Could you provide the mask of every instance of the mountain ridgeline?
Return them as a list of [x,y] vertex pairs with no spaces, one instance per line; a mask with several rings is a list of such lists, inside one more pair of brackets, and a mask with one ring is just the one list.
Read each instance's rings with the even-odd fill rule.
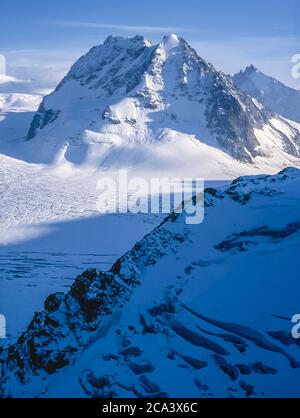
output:
[[87,270],[73,282],[69,292],[52,294],[45,301],[43,311],[35,314],[30,324],[14,344],[0,351],[0,397],[138,398],[197,397],[299,397],[300,353],[298,340],[292,338],[290,318],[296,313],[299,292],[298,265],[300,238],[299,201],[300,170],[289,168],[274,176],[243,177],[219,189],[207,188],[204,193],[206,216],[203,224],[190,226],[185,223],[185,214],[172,214],[116,262],[109,271]]
[[[109,158],[110,151],[126,146],[174,141],[174,133],[184,138],[191,137],[198,142],[228,154],[234,159],[242,162],[253,163],[257,157],[277,157],[276,152],[284,153],[295,158],[299,158],[299,126],[289,122],[266,108],[262,104],[237,87],[230,76],[218,71],[210,64],[198,56],[196,52],[185,40],[174,35],[164,37],[160,45],[153,45],[141,36],[130,38],[110,37],[101,45],[93,48],[75,63],[53,93],[45,97],[33,120],[27,137],[28,141],[37,141],[40,148],[47,147],[47,154],[53,156],[63,149],[65,153],[65,158],[76,163],[87,159],[93,154],[100,166]],[[265,145],[271,141],[272,146]]]

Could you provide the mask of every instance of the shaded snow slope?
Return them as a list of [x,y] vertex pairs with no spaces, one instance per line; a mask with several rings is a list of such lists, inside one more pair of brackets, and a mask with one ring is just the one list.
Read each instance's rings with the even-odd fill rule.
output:
[[221,189],[207,189],[205,195],[206,216],[203,225],[187,226],[183,215],[173,214],[116,262],[109,272],[90,270],[78,277],[67,295],[60,293],[48,297],[43,312],[36,315],[26,331],[21,335],[17,343],[1,354],[1,396],[38,397],[168,397],[252,397],[299,396],[300,354],[298,341],[291,338],[291,318],[297,312],[299,288],[298,271],[298,259],[300,242],[299,194],[300,186],[300,170],[287,169],[275,176],[242,177]]
[[[1,236],[0,243],[4,244],[10,241],[11,235],[11,228],[18,226],[56,221],[56,222],[71,219],[96,215],[98,213],[96,206],[97,197],[96,184],[98,177],[91,177],[89,174],[80,172],[69,172],[67,167],[59,170],[52,167],[44,167],[43,165],[29,164],[24,162],[0,155],[0,192],[1,202],[0,213],[1,215],[0,228],[2,232]],[[4,236],[6,230],[7,241]]]
[[[299,129],[277,115],[272,114],[235,86],[230,77],[220,72],[197,55],[184,39],[173,35],[165,37],[159,45],[153,45],[142,37],[128,38],[110,37],[101,45],[93,48],[84,56],[77,61],[53,93],[45,97],[32,122],[24,152],[29,161],[50,162],[62,153],[65,159],[76,164],[97,167],[115,167],[134,166],[142,162],[152,168],[160,153],[153,150],[154,146],[170,145],[168,152],[164,157],[165,164],[175,168],[180,159],[178,153],[180,144],[184,144],[185,152],[180,158],[186,163],[191,153],[202,164],[201,154],[207,150],[208,158],[222,164],[222,160],[228,159],[255,164],[257,158],[263,158],[269,166],[275,161],[285,167],[291,158],[290,165],[299,161]],[[273,147],[264,147],[266,137],[272,141]],[[271,119],[276,119],[276,130],[272,124]],[[149,152],[155,154],[148,160]]]
[[[54,166],[47,166],[28,163],[0,155],[0,198],[1,202],[0,211],[0,245],[8,244],[22,239],[23,227],[52,223],[91,217],[99,215],[99,208],[97,208],[97,200],[99,196],[97,189],[97,182],[103,177],[110,176],[117,179],[119,174],[111,171],[102,173],[75,169],[72,165]],[[128,177],[156,178],[159,172],[128,171]],[[220,170],[216,178],[222,178],[223,171],[235,176],[238,171],[231,167],[226,170],[226,166],[220,165]],[[213,167],[211,165],[211,179],[214,179]],[[245,173],[252,172],[246,165]],[[173,172],[174,177],[178,177],[178,173]],[[184,165],[181,172],[184,173]],[[196,176],[197,171],[193,171]]]

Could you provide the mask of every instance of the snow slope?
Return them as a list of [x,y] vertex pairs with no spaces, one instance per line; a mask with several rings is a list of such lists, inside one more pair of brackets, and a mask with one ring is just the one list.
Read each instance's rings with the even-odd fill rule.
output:
[[48,86],[41,85],[38,81],[33,79],[29,79],[21,80],[11,76],[7,75],[0,75],[0,93],[7,94],[14,94],[12,93],[20,94],[37,95],[50,94],[52,90],[48,88]]
[[0,155],[2,153],[22,159],[23,156],[22,151],[18,151],[27,134],[29,128],[33,117],[43,99],[42,95],[35,86],[35,82],[31,80],[19,80],[13,77],[6,75],[0,75]]
[[58,293],[47,298],[44,311],[36,315],[17,343],[1,354],[1,396],[30,397],[215,397],[256,397],[299,396],[300,360],[299,343],[291,337],[291,317],[297,313],[299,288],[298,271],[298,258],[300,242],[299,196],[300,184],[300,171],[290,168],[274,176],[243,177],[219,190],[211,188],[205,191],[206,216],[203,225],[186,226],[184,215],[173,214],[116,262],[110,271],[104,272],[89,270],[77,278],[68,294]]
[[[86,213],[81,218],[38,224],[24,225],[17,228],[5,230],[0,229],[1,239],[8,237],[12,243],[0,246],[0,313],[5,316],[7,323],[6,345],[15,342],[19,335],[29,323],[34,313],[42,310],[44,301],[47,296],[55,291],[67,292],[76,276],[88,268],[109,269],[116,260],[133,246],[135,242],[151,231],[154,227],[160,223],[161,215],[106,215],[91,217]],[[122,231],[116,241],[115,237],[118,231]]]
[[[174,35],[164,37],[159,45],[153,45],[142,37],[128,38],[110,37],[101,45],[93,48],[84,56],[77,61],[53,93],[45,97],[32,122],[28,135],[26,159],[30,161],[50,163],[61,154],[68,162],[96,168],[137,166],[142,163],[151,169],[165,148],[164,164],[174,169],[181,161],[186,164],[192,153],[194,160],[191,165],[201,166],[205,160],[212,160],[216,164],[235,165],[241,162],[255,164],[261,167],[262,160],[268,166],[275,164],[283,167],[299,163],[299,127],[268,111],[260,104],[235,87],[230,77],[218,71],[211,65],[198,56],[185,40]],[[265,142],[270,138],[273,143],[273,147],[265,147]],[[276,119],[276,130],[272,121]]]
[[237,87],[258,100],[270,109],[270,110],[279,114],[286,118],[300,123],[300,91],[285,86],[284,84],[273,78],[264,74],[252,65],[234,76],[233,79]]
[[[96,188],[97,181],[101,178],[99,173],[93,173],[75,169],[69,166],[57,167],[32,164],[0,155],[0,303],[0,312],[5,315],[7,322],[8,341],[15,339],[29,321],[34,313],[42,309],[45,296],[54,291],[63,291],[70,286],[73,277],[86,268],[100,265],[110,267],[117,257],[129,249],[135,241],[140,239],[160,222],[161,215],[107,215],[105,211],[99,213],[99,209],[96,205],[99,193]],[[122,230],[122,236],[115,240],[115,234]]]
[[31,112],[35,111],[41,102],[42,101],[42,97],[38,95],[33,95],[17,93],[8,93],[4,94],[0,94],[0,113],[17,112]]
[[[2,352],[0,363],[2,396],[25,396],[151,396],[158,391],[164,396],[257,396],[298,395],[297,345],[289,337],[291,316],[296,313],[298,286],[295,276],[285,273],[296,271],[299,248],[299,171],[290,169],[274,177],[245,178],[218,192],[212,189],[207,191],[207,214],[204,224],[197,227],[186,227],[181,216],[171,216],[116,263],[116,259],[160,222],[160,217],[150,216],[100,216],[96,207],[97,195],[96,184],[101,174],[115,176],[117,168],[128,168],[132,176],[153,177],[202,177],[208,180],[229,180],[241,175],[277,172],[287,166],[299,166],[299,125],[267,110],[260,101],[247,95],[235,87],[231,79],[200,58],[183,39],[171,34],[155,47],[141,36],[130,39],[111,37],[102,45],[94,48],[77,62],[52,94],[44,99],[35,115],[42,96],[27,94],[13,91],[24,82],[7,78],[0,79],[0,311],[9,321],[9,343],[15,343],[11,350]],[[89,267],[110,268],[113,262],[115,267],[108,274],[91,270],[79,277],[68,295],[59,294],[48,299],[43,313],[35,316],[26,333],[16,342],[16,338],[36,311],[42,310],[44,297],[54,291],[67,292],[75,275]],[[75,368],[67,368],[74,360]]]

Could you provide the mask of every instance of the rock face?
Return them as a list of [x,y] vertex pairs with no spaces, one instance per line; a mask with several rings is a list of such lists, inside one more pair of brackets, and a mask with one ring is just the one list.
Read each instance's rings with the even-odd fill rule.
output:
[[206,218],[203,224],[190,226],[185,223],[185,214],[173,214],[118,261],[108,272],[86,271],[76,279],[69,293],[50,295],[45,302],[45,310],[35,315],[30,325],[13,346],[3,349],[0,355],[1,397],[51,397],[56,396],[91,397],[208,397],[299,396],[300,357],[299,344],[291,338],[291,318],[296,313],[299,290],[298,269],[298,258],[300,243],[299,204],[300,170],[287,169],[275,176],[243,177],[219,190],[207,189],[205,193]]
[[284,84],[273,78],[264,74],[252,65],[251,65],[244,70],[238,73],[233,77],[234,82],[237,87],[238,88],[251,96],[255,98],[273,112],[280,114],[286,118],[300,123],[300,91],[285,86]]
[[[101,45],[93,48],[84,56],[77,61],[53,93],[45,98],[33,120],[28,135],[28,141],[37,141],[40,153],[45,148],[44,154],[51,160],[62,148],[66,147],[65,158],[75,163],[86,162],[102,165],[108,160],[110,164],[116,147],[171,141],[175,134],[182,137],[189,136],[211,147],[219,149],[241,162],[254,162],[255,158],[270,156],[275,148],[295,157],[299,157],[299,145],[296,140],[299,130],[263,107],[235,86],[230,76],[218,71],[210,64],[198,56],[195,51],[184,39],[173,35],[165,37],[159,45],[153,45],[142,37],[128,38],[110,37]],[[273,151],[267,147],[259,132],[273,140],[275,144]]]

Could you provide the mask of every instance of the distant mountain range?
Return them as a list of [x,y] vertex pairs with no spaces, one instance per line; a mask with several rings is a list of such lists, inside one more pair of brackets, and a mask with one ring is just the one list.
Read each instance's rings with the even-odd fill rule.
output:
[[262,103],[273,112],[281,115],[286,118],[300,123],[300,91],[292,89],[275,79],[264,74],[252,65],[234,76],[233,79],[237,87],[249,95],[255,98]]
[[[45,97],[31,124],[27,139],[30,154],[38,161],[51,162],[58,156],[73,163],[96,167],[113,167],[117,166],[154,165],[158,161],[167,166],[176,167],[180,160],[189,161],[192,154],[196,165],[200,166],[209,160],[216,167],[245,163],[262,167],[281,167],[298,164],[300,154],[299,125],[295,109],[294,123],[284,119],[292,116],[293,104],[299,93],[280,85],[284,103],[287,99],[289,89],[291,100],[288,112],[283,112],[284,105],[275,107],[277,91],[275,81],[264,96],[248,89],[246,81],[252,72],[257,74],[256,78],[261,79],[260,74],[251,69],[232,78],[219,71],[197,55],[195,51],[185,40],[174,35],[164,37],[160,45],[154,45],[139,35],[133,38],[108,37],[104,44],[93,48],[77,61],[53,93]],[[164,145],[163,149],[154,145]]]

